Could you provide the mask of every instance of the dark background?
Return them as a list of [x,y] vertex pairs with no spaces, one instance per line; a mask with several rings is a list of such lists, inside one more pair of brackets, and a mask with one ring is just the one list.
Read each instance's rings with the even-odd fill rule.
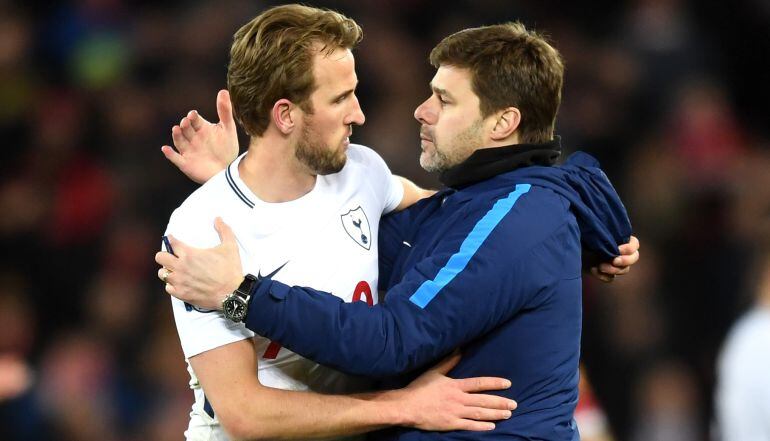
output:
[[[753,294],[754,257],[770,236],[770,165],[766,60],[770,54],[770,4],[766,0],[715,2],[668,0],[606,1],[516,1],[343,0],[311,3],[345,12],[363,26],[365,39],[355,53],[366,125],[355,130],[353,141],[371,146],[385,158],[393,170],[429,187],[439,183],[419,168],[418,126],[412,111],[429,93],[428,51],[445,35],[467,27],[517,20],[548,34],[567,62],[566,82],[557,130],[567,151],[584,150],[597,156],[625,201],[642,245],[642,260],[629,275],[606,287],[591,279],[585,282],[584,364],[598,402],[605,412],[615,440],[706,440],[712,431],[715,361],[727,328],[748,305]],[[179,440],[193,400],[170,309],[152,258],[171,212],[196,187],[164,160],[159,146],[170,143],[170,128],[191,108],[214,120],[215,91],[224,87],[229,44],[235,30],[273,2],[238,1],[194,2],[134,2],[111,0],[0,2],[0,315],[0,440]],[[583,423],[585,440],[595,438]]]

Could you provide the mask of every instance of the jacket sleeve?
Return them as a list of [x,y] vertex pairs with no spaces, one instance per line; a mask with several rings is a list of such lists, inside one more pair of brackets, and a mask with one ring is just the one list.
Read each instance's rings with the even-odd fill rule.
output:
[[[432,255],[419,262],[388,292],[383,303],[370,308],[362,302],[346,303],[331,295],[308,288],[288,286],[277,281],[263,280],[253,294],[246,322],[248,328],[283,345],[304,357],[352,374],[383,378],[422,367],[494,328],[534,301],[535,296],[558,278],[551,269],[564,267],[559,260],[564,253],[564,235],[577,238],[577,226],[561,217],[561,222],[544,222],[533,228],[532,219],[555,219],[554,213],[531,213],[523,217],[516,208],[490,227],[488,218],[474,219],[475,225],[453,225],[443,234],[441,243]],[[580,275],[579,244],[570,252],[576,256],[575,277]],[[511,243],[521,245],[515,250],[511,251]]]

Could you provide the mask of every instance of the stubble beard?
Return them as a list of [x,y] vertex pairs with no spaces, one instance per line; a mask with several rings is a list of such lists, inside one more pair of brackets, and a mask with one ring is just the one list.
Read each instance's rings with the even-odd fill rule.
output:
[[303,125],[302,134],[295,150],[295,155],[298,160],[316,174],[321,175],[333,174],[341,171],[345,164],[347,157],[344,150],[331,148],[323,142],[316,132],[312,128],[312,119],[306,117]]
[[481,133],[482,125],[482,120],[480,119],[473,123],[466,129],[458,134],[448,143],[441,148],[433,135],[433,153],[429,155],[421,154],[420,159],[420,164],[422,168],[428,172],[434,172],[441,173],[465,161],[477,148],[482,147],[482,137]]

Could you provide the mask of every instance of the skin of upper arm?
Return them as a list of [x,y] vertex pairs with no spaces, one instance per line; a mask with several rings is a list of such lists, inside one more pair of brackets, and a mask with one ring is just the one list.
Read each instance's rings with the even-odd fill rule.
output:
[[245,438],[249,426],[253,426],[253,420],[257,416],[244,411],[244,404],[254,401],[254,393],[259,394],[266,389],[259,381],[257,374],[258,359],[252,339],[245,339],[201,353],[188,359],[192,368],[199,380],[206,396],[211,404],[219,420],[226,432],[236,439]]
[[436,190],[423,189],[408,179],[401,176],[397,176],[401,182],[404,190],[403,196],[401,201],[395,210],[397,211],[402,210],[412,205],[421,199],[429,197],[436,193]]

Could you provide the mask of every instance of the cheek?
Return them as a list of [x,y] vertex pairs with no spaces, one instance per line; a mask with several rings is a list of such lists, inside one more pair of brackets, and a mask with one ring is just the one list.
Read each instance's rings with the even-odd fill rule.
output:
[[453,139],[459,131],[458,128],[467,123],[463,118],[455,117],[454,115],[448,114],[439,120],[435,127],[435,136],[438,142],[443,141],[445,142]]

